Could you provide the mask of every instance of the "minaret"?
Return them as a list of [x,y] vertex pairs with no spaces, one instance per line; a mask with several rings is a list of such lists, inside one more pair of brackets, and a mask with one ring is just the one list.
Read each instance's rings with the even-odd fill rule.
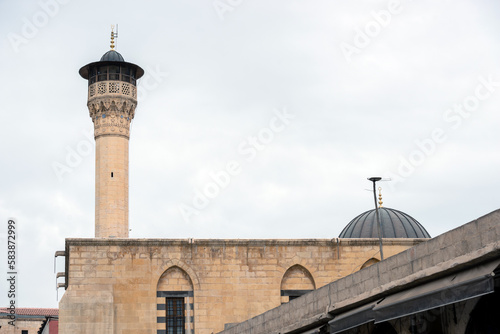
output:
[[79,74],[88,81],[88,101],[87,105],[94,125],[94,137],[96,142],[95,213],[95,238],[127,238],[129,234],[128,186],[129,148],[130,124],[134,116],[137,103],[137,80],[143,76],[145,70],[134,64],[125,62],[121,54],[114,50],[114,39],[116,35],[112,26],[111,37],[111,50],[105,53],[98,62],[94,62],[86,65],[79,70]]

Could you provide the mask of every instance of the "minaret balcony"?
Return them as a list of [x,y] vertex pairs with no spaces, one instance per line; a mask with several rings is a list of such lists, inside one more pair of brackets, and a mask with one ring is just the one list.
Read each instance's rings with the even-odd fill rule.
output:
[[133,100],[137,100],[137,87],[133,84],[122,81],[111,81],[102,81],[96,82],[90,85],[88,91],[88,100],[98,97],[104,97],[104,95],[111,96],[116,95],[114,96],[120,95],[132,98]]

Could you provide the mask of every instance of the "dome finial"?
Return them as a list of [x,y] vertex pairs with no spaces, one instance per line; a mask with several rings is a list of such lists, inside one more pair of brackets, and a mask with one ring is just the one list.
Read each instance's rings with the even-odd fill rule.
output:
[[[118,33],[117,32],[115,33],[114,31],[115,25],[112,24],[111,27],[111,42],[110,46],[111,50],[114,50],[115,46],[114,43],[115,43],[114,39],[118,37]],[[118,28],[117,29],[118,31]]]
[[382,197],[381,192],[382,188],[380,187],[378,188],[379,192],[379,200],[378,205],[379,203],[379,208],[381,208],[383,203],[382,201]]

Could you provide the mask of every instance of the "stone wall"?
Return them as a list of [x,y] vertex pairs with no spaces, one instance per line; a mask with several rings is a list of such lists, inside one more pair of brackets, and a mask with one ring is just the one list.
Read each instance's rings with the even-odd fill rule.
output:
[[15,326],[9,325],[9,321],[12,321],[7,317],[2,315],[0,318],[0,326],[1,328],[0,333],[5,334],[21,334],[23,330],[27,330],[29,334],[33,334],[37,333],[45,319],[43,316],[39,317],[18,317],[15,322]]
[[[378,259],[378,240],[370,239],[259,240],[133,239],[66,239],[66,257],[67,265],[66,280],[68,287],[60,303],[60,333],[108,333],[121,334],[160,333],[164,328],[164,296],[174,295],[185,296],[187,320],[186,325],[187,333],[208,334],[223,330],[224,324],[241,322],[278,306],[283,302],[282,290],[306,290],[313,286],[317,288],[357,271],[370,259]],[[390,239],[384,243],[384,254],[389,257],[423,241],[422,239]],[[326,294],[323,287],[317,292]]]

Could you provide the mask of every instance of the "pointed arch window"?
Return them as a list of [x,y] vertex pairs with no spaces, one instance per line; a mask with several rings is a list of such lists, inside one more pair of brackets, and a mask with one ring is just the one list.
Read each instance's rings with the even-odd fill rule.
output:
[[282,279],[281,286],[281,302],[282,304],[299,297],[315,289],[315,283],[313,278],[309,271],[304,267],[298,264],[289,268],[285,273]]
[[179,267],[174,266],[166,270],[159,279],[157,287],[157,334],[194,334],[194,307],[193,300],[194,294],[192,281],[187,273]]

